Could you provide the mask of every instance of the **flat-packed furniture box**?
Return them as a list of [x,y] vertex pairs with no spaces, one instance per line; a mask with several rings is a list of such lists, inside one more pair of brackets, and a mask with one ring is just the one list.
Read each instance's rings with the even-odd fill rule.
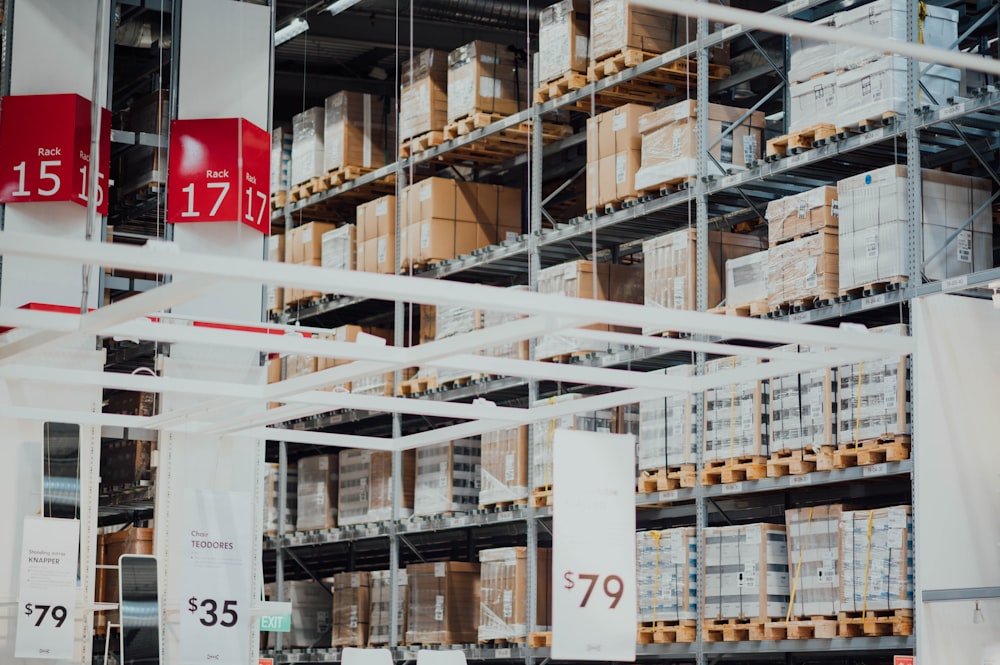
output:
[[892,507],[869,510],[843,511],[840,522],[841,564],[841,612],[881,611],[913,608],[913,553],[911,508],[908,504]]
[[339,467],[337,453],[301,458],[297,464],[298,473],[297,490],[297,507],[296,530],[301,531],[328,529],[337,527],[337,509],[338,475]]
[[351,224],[346,224],[333,230],[324,232],[321,237],[321,267],[342,270],[356,270],[356,227]]
[[[659,54],[692,42],[696,41],[696,22],[694,18],[678,16],[654,7],[655,3],[626,0],[594,0],[592,7],[592,59],[599,61],[627,49],[637,49],[651,53]],[[729,61],[728,43],[708,49],[712,63],[725,64]],[[710,32],[719,30],[724,26],[710,22]]]
[[527,96],[525,91],[526,71],[523,62],[519,62],[514,50],[505,45],[476,40],[449,52],[448,59],[447,97],[448,121],[454,121],[478,113],[511,115],[527,107]]
[[357,206],[357,234],[356,238],[357,252],[356,269],[369,272],[378,272],[384,274],[395,274],[397,269],[396,260],[396,197],[391,194]]
[[[312,580],[303,581],[284,581],[284,598],[277,598],[275,586],[272,582],[265,585],[265,594],[270,601],[292,602],[291,631],[284,634],[283,648],[327,648],[331,647],[332,607],[331,595],[332,581],[324,580],[322,585]],[[273,646],[273,636],[271,640]]]
[[[691,394],[672,394],[659,399],[640,402],[639,435],[637,441],[637,462],[639,472],[695,463],[694,437],[694,423]],[[667,376],[686,377],[692,376],[692,367],[688,365],[673,366],[663,371]]]
[[346,449],[339,452],[338,495],[338,522],[341,526],[364,523],[368,521],[369,500],[369,484],[371,460],[373,452],[368,450],[354,449]]
[[561,0],[544,8],[539,12],[538,77],[540,83],[545,84],[572,72],[586,75],[588,64],[589,42],[589,2],[578,0]]
[[[272,285],[268,285],[266,293],[266,304],[268,312],[274,314],[282,312],[285,304],[284,293],[284,288]],[[268,261],[275,262],[284,262],[285,254],[285,234],[275,234],[268,237],[267,241],[268,253]]]
[[[552,470],[554,432],[559,429],[574,429],[585,431],[609,433],[613,431],[614,413],[610,408],[601,410],[579,413],[545,421],[536,422],[531,425],[533,440],[531,455],[533,470],[534,489],[551,487],[553,475]],[[559,403],[580,398],[580,393],[567,393],[534,402],[533,408]]]
[[[878,169],[839,181],[838,188],[840,235],[840,290],[846,290],[908,276],[905,258],[907,243],[906,166],[896,165]],[[993,268],[992,241],[992,216],[987,203],[991,194],[990,183],[984,179],[924,169],[922,173],[923,244],[923,274],[928,280],[935,281]],[[970,226],[961,228],[981,208]]]
[[[370,610],[368,646],[384,646],[390,644],[391,589],[391,574],[389,570],[370,571]],[[397,570],[398,604],[398,613],[396,619],[397,640],[405,637],[406,625],[408,586],[406,569]]]
[[[789,132],[797,132],[822,123],[833,124],[842,110],[838,102],[838,73],[830,72],[805,81],[791,84],[789,88],[790,106],[787,111],[789,122]],[[816,67],[830,67],[830,59],[821,63],[817,63]],[[861,116],[856,116],[853,121],[859,120]]]
[[[692,310],[696,309],[696,235],[693,227],[654,237],[643,241],[644,269],[644,292],[646,304],[654,304],[666,308]],[[725,269],[726,261],[767,249],[763,239],[756,236],[724,232],[710,231],[708,238],[708,282],[706,286],[709,307],[716,307],[726,297],[725,286]],[[644,334],[660,331],[644,329]]]
[[[908,109],[907,100],[907,59],[900,56],[888,56],[883,58],[837,74],[836,108],[837,112],[832,120],[822,119],[839,127],[855,125],[862,120],[877,118],[881,119],[885,114],[906,114]],[[921,105],[940,106],[948,103],[948,99],[958,96],[961,73],[959,69],[923,62],[918,65],[925,70],[920,77],[920,83],[927,88],[927,93],[921,93]]]
[[[769,439],[771,453],[798,450],[817,451],[824,446],[836,446],[837,439],[834,421],[835,383],[833,372],[829,367],[799,373],[771,377],[768,383]],[[824,349],[800,345],[788,345],[775,349],[792,352],[819,352]]]
[[528,444],[528,430],[526,425],[518,427],[487,432],[481,436],[481,452],[482,458],[479,503],[482,506],[525,501],[528,497],[527,476]]
[[272,197],[276,195],[286,195],[291,185],[291,161],[293,138],[290,129],[281,125],[271,130],[271,143],[270,162],[271,166],[270,177],[270,185]]
[[818,233],[772,246],[767,255],[767,275],[766,279],[768,308],[772,311],[791,304],[812,305],[815,299],[833,299],[838,295],[840,282],[839,271],[839,235],[837,229],[825,229]]
[[[118,566],[120,557],[127,554],[152,555],[154,551],[154,532],[152,528],[130,526],[122,530],[98,535],[97,547],[97,569],[95,581],[96,593],[95,601],[101,603],[119,603],[119,577],[117,568],[102,568],[101,566]],[[118,610],[104,612],[105,623],[117,623],[120,615]]]
[[[909,433],[911,416],[909,401],[908,356],[887,356],[837,368],[838,389],[837,394],[838,403],[837,420],[839,445],[857,444],[870,439]],[[898,324],[869,329],[869,333],[902,336],[908,335],[907,325]]]
[[530,592],[535,596],[536,616],[535,626],[538,631],[551,631],[551,595],[552,591],[551,568],[551,548],[538,548],[536,553],[537,569],[535,589],[529,591],[527,574],[528,552],[527,547],[508,547],[479,551],[480,571],[480,595],[478,637],[479,642],[507,640],[513,642],[525,640],[528,635],[527,604]]
[[300,184],[325,175],[324,162],[324,129],[325,113],[323,107],[314,107],[293,116],[293,136],[291,166],[291,185],[295,186]]
[[406,566],[409,588],[406,642],[412,645],[440,645],[476,643],[478,638],[478,612],[480,580],[480,564],[448,561],[413,564]]
[[804,235],[821,231],[825,229],[835,229],[839,227],[838,195],[837,186],[821,186],[804,192],[768,202],[765,214],[768,226],[768,240],[772,247],[782,242],[791,240]]
[[332,647],[364,647],[368,644],[370,613],[370,572],[341,572],[334,576],[332,608]]
[[820,616],[835,617],[840,610],[840,527],[843,508],[842,504],[833,504],[785,510],[788,556],[788,570],[791,581],[790,616],[805,618]]
[[636,534],[638,609],[639,621],[643,623],[662,621],[691,621],[697,619],[697,580],[698,574],[696,529],[689,527],[664,530],[641,531]]
[[[579,260],[556,265],[538,272],[538,289],[540,293],[564,295],[575,298],[632,303],[641,303],[643,298],[643,266],[605,263],[594,263],[590,261]],[[582,344],[596,344],[578,342],[555,335],[547,335],[539,338],[535,349],[536,357],[542,359],[583,350]],[[587,325],[587,329],[624,332],[635,332],[632,328],[618,327],[605,324]],[[595,280],[597,288],[595,293],[594,288]],[[596,271],[597,279],[593,279]]]
[[470,438],[418,448],[416,452],[416,475],[414,495],[414,515],[424,516],[455,512],[465,512],[477,509],[479,504],[481,449],[479,438]]
[[638,195],[635,185],[635,175],[640,165],[641,137],[639,133],[639,118],[653,109],[649,106],[630,103],[590,118],[587,123],[586,209],[593,210]]
[[[370,451],[368,514],[365,521],[376,522],[392,519],[393,478],[392,471],[392,453],[387,451]],[[415,480],[417,460],[417,450],[402,451],[402,472],[401,483],[402,493],[400,499],[399,518],[412,517],[415,503]]]
[[[705,390],[704,461],[725,460],[749,456],[767,456],[769,436],[768,422],[767,385],[764,381],[752,380]],[[759,358],[739,357],[733,356],[706,361],[705,374],[712,374],[759,364]]]
[[[265,535],[271,537],[277,536],[279,528],[279,488],[280,478],[279,465],[275,463],[267,463],[266,468],[264,512],[264,519]],[[293,533],[296,525],[297,501],[297,465],[292,463],[287,466],[286,473],[286,500],[284,508],[284,533]]]
[[790,593],[790,586],[785,525],[760,524],[706,528],[704,532],[704,596],[703,615],[706,620],[786,618]]
[[[125,151],[121,159],[121,180],[110,190],[124,196],[141,190],[158,191],[165,186],[167,174],[167,147],[152,147],[139,144],[131,147]],[[133,101],[125,129],[138,133],[145,133],[161,136],[166,135],[170,121],[169,110],[170,93],[166,90],[160,90]]]
[[448,105],[447,96],[448,72],[448,52],[428,48],[403,63],[401,81],[399,120],[400,141],[404,141],[431,131],[442,131],[447,122]]
[[765,305],[768,297],[768,251],[765,250],[726,260],[725,265],[726,282],[725,299],[727,309],[753,306],[758,309],[751,309],[751,316],[762,312],[757,310]]
[[[322,237],[324,233],[336,229],[336,225],[328,223],[314,221],[306,223],[288,230],[285,235],[285,262],[303,265],[320,266],[322,261]],[[286,306],[302,301],[322,296],[322,292],[295,288],[286,288],[283,293]]]
[[[840,12],[834,15],[836,29],[858,35],[864,35],[882,40],[903,42],[908,40],[908,0],[877,0]],[[956,10],[925,3],[920,8],[920,44],[950,50],[958,40],[958,14]],[[885,51],[871,49],[855,45],[843,45],[835,50],[834,67],[839,70],[854,69],[865,63],[882,58]]]
[[395,126],[393,115],[387,107],[387,98],[374,95],[348,91],[340,91],[326,98],[323,140],[325,171],[334,171],[345,167],[378,168],[390,161],[395,152],[394,130]]
[[[836,71],[835,59],[839,45],[823,40],[817,40],[795,36],[790,36],[790,58],[788,76],[791,83],[807,83],[824,74],[832,73]],[[828,28],[835,28],[835,15],[831,15],[815,21],[812,25]],[[790,91],[794,97],[794,86]]]
[[122,439],[120,440],[106,440],[101,442],[100,463],[100,475],[102,488],[128,488],[151,483],[153,479],[151,463],[153,453],[156,449],[156,442]]
[[[696,129],[698,108],[695,101],[688,100],[645,114],[639,119],[638,128],[641,135],[641,167],[635,175],[636,190],[648,190],[697,175],[696,154]],[[708,104],[708,141],[711,154],[719,164],[709,159],[710,174],[725,175],[730,170],[747,168],[760,158],[764,142],[765,121],[763,112],[753,112],[738,125],[734,126],[746,113],[747,109],[716,104]]]

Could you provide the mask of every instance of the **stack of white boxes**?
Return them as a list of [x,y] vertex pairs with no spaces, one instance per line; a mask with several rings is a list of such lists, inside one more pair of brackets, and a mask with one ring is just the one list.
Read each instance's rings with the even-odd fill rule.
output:
[[464,512],[477,509],[479,502],[481,447],[479,439],[465,439],[419,448],[416,452],[416,476],[414,494],[414,515],[426,516],[452,512]]
[[[760,251],[726,261],[726,308],[734,308],[747,306],[757,303],[760,308],[765,307],[768,296],[768,251]],[[762,313],[753,308],[751,315]]]
[[328,529],[337,526],[338,473],[339,469],[338,454],[320,455],[302,458],[297,465],[298,476],[297,485],[297,509],[296,530],[301,531]]
[[[837,368],[838,392],[838,410],[837,414],[838,444],[853,444],[887,435],[910,433],[910,413],[908,401],[909,381],[906,356],[889,356]],[[892,325],[871,329],[868,333],[907,336],[907,327],[903,325]]]
[[697,544],[696,529],[689,527],[656,531],[641,531],[636,534],[638,610],[640,622],[697,620]]
[[805,618],[821,616],[835,616],[840,610],[840,533],[843,508],[841,504],[790,509],[785,512],[787,536],[789,576],[791,580],[791,616]]
[[355,226],[351,224],[345,224],[333,230],[325,232],[321,237],[321,267],[326,268],[344,270],[354,270],[356,257]]
[[[695,456],[693,432],[695,423],[693,418],[691,394],[675,394],[659,399],[640,402],[639,434],[637,444],[637,459],[639,471],[653,471],[663,468],[695,463]],[[664,370],[667,376],[691,377],[693,368],[689,365],[681,365]]]
[[[795,450],[814,450],[821,446],[836,446],[836,435],[833,416],[834,398],[834,380],[832,371],[826,367],[801,373],[772,377],[769,382],[769,435],[771,452]],[[817,352],[822,350],[804,346],[790,345],[776,349],[791,352]]]
[[[585,431],[611,433],[613,424],[613,412],[609,409],[564,416],[556,419],[537,422],[532,425],[532,446],[531,459],[534,489],[550,487],[552,482],[552,460],[554,432],[559,429],[574,429]],[[577,393],[569,393],[536,402],[532,408],[536,408],[582,397]]]
[[[889,166],[842,180],[838,184],[840,216],[840,288],[844,290],[908,275],[905,252],[907,245],[906,166]],[[987,180],[925,169],[922,173],[923,231],[923,274],[929,280],[942,280],[993,267],[992,252],[992,218],[989,206],[990,184]],[[961,228],[978,210],[978,214],[969,226]]]
[[[704,460],[709,461],[751,456],[768,455],[767,385],[763,381],[754,380],[713,388],[705,392],[705,437]],[[707,375],[755,365],[760,361],[756,358],[745,358],[729,357],[706,362],[705,369]]]
[[708,620],[786,618],[790,593],[785,525],[751,524],[749,525],[706,528],[704,534],[704,618]]
[[911,507],[906,505],[872,510],[844,511],[841,517],[841,571],[842,587],[840,611],[848,612],[908,609],[913,607],[913,560]]
[[324,109],[320,107],[315,107],[293,116],[293,137],[291,159],[291,185],[298,185],[317,177],[325,176],[324,163]]

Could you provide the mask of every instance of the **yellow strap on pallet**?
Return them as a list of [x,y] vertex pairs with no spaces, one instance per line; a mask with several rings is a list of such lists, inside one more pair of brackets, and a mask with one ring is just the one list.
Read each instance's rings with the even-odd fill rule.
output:
[[650,534],[652,538],[655,550],[653,596],[652,601],[653,611],[652,618],[655,623],[657,619],[658,591],[658,587],[660,576],[659,572],[660,562],[660,543],[662,535],[662,531],[651,531]]
[[[786,626],[790,621],[793,609],[798,583],[800,576],[801,569],[804,551],[805,547],[800,547],[798,560],[794,577],[791,589],[790,600],[787,613],[786,614]],[[814,507],[810,507],[807,527],[811,522],[813,517]]]
[[922,0],[918,4],[918,40],[920,44],[924,44],[923,33],[924,22],[928,15],[927,3]]
[[867,610],[867,597],[869,585],[869,578],[871,557],[872,537],[874,510],[870,510],[869,514],[867,532],[867,550],[865,568],[865,576],[863,602],[862,621],[865,621]]
[[863,372],[863,361],[859,363],[858,379],[857,400],[855,408],[855,433],[854,442],[856,448],[860,440],[859,439],[860,419],[862,394]]

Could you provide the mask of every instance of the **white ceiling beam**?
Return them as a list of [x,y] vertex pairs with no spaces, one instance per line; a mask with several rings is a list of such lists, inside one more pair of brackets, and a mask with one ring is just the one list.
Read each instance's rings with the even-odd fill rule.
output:
[[147,428],[148,417],[117,414],[88,412],[63,409],[53,409],[6,405],[0,405],[0,419],[23,420],[46,422],[60,422],[91,426],[103,426],[133,428]]

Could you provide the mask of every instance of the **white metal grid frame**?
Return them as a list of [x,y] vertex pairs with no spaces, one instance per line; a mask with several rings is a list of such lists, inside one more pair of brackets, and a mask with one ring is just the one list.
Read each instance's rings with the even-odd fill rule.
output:
[[[673,393],[695,392],[746,381],[912,352],[911,339],[867,334],[861,331],[733,317],[623,303],[587,300],[448,281],[364,273],[241,259],[213,259],[183,254],[170,242],[152,242],[143,247],[120,246],[54,238],[42,243],[32,236],[0,231],[0,254],[170,274],[172,282],[121,302],[81,315],[0,307],[0,325],[15,328],[0,337],[0,378],[161,393],[182,393],[205,398],[195,407],[152,417],[70,412],[52,409],[14,409],[0,404],[0,414],[21,418],[271,439],[320,445],[388,450],[408,449],[571,414],[629,404]],[[211,328],[167,313],[168,307],[188,299],[210,295],[216,286],[233,280],[268,286],[296,287],[355,296],[432,305],[458,305],[514,313],[525,317],[500,325],[410,347],[358,342],[337,342],[309,336],[321,330],[244,321],[205,321]],[[56,370],[31,362],[47,345],[83,335],[257,350],[265,354],[292,354],[349,360],[344,365],[266,385],[99,372]],[[506,376],[609,388],[608,392],[533,408],[503,407],[486,400],[464,403],[406,397],[377,397],[322,389],[416,365],[463,369]],[[626,370],[475,355],[483,349],[544,334],[556,334],[578,340],[656,349],[754,357],[768,362],[689,378],[668,376],[660,371]],[[466,421],[414,434],[388,438],[296,430],[283,426],[287,421],[333,410],[349,409],[443,417]],[[739,339],[766,346],[739,345],[583,329],[601,323],[640,328],[667,329],[713,339]],[[792,353],[765,347],[796,342],[827,350],[813,353]],[[239,329],[239,325],[266,329],[270,334]],[[268,402],[281,402],[283,406],[267,410]]]

